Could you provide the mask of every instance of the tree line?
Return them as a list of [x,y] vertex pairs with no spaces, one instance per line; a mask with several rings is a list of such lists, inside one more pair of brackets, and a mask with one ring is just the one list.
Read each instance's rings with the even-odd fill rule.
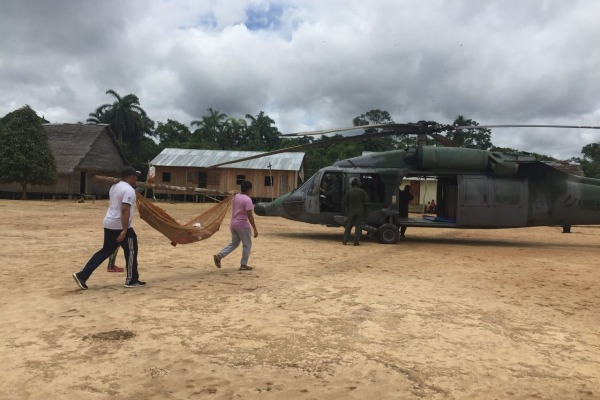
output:
[[[171,118],[164,122],[155,122],[149,117],[135,94],[120,95],[112,89],[105,93],[112,97],[112,102],[101,105],[88,114],[87,123],[102,123],[109,124],[130,163],[138,169],[147,172],[148,162],[166,148],[262,151],[278,150],[292,146],[328,140],[342,135],[325,135],[316,139],[312,137],[288,138],[282,137],[275,121],[262,110],[255,115],[247,114],[243,117],[230,116],[212,108],[198,120],[191,121],[190,127]],[[0,182],[5,183],[17,182],[22,184],[24,194],[27,184],[53,184],[56,179],[56,163],[50,151],[42,125],[46,121],[27,105],[0,118]],[[305,169],[307,176],[338,160],[358,156],[365,151],[374,152],[413,147],[417,144],[414,136],[400,135],[395,137],[371,138],[360,141],[334,144],[305,150]],[[491,140],[491,130],[487,128],[454,130],[447,132],[445,137],[457,146],[512,153],[519,152],[515,149],[495,147]],[[600,143],[591,143],[582,148],[583,157],[570,160],[581,164],[585,176],[600,178]],[[376,129],[368,129],[369,125],[394,123],[388,111],[373,109],[352,119],[353,126],[365,126],[365,133],[374,133]],[[478,122],[458,115],[451,125],[456,126],[478,126]],[[532,153],[539,160],[558,161],[542,154]],[[427,138],[427,145],[434,145],[434,139]]]

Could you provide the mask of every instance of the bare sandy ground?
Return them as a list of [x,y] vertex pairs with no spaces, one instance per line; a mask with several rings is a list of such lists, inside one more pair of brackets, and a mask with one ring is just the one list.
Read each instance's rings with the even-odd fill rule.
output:
[[[175,247],[135,215],[134,225],[139,237],[141,279],[149,282],[146,288],[124,289],[124,274],[107,273],[104,264],[89,278],[89,291],[80,291],[71,277],[102,244],[102,219],[108,202],[0,201],[2,220],[0,255],[0,398],[5,399],[560,399],[600,399],[600,245],[600,228],[575,226],[569,235],[555,227],[497,230],[408,229],[408,237],[401,244],[384,246],[367,237],[360,247],[340,245],[342,230],[273,218],[256,217],[259,230],[250,262],[256,269],[251,272],[238,272],[240,249],[224,260],[221,271],[212,265],[212,255],[229,242],[228,217],[220,231],[207,241]],[[201,204],[161,204],[176,219],[186,221],[206,208]]]

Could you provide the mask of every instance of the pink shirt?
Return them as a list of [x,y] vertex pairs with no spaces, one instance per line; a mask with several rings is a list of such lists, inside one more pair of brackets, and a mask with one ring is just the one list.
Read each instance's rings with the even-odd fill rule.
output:
[[244,194],[235,194],[232,204],[232,214],[230,226],[231,229],[247,229],[252,227],[248,219],[247,211],[253,210],[253,205],[252,201],[250,197]]

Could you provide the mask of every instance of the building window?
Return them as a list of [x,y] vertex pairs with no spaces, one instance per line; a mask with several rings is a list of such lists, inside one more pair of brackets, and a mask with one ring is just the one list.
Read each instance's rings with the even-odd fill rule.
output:
[[237,185],[241,185],[242,182],[245,181],[245,175],[237,175],[236,179],[236,183]]
[[171,172],[163,172],[162,175],[162,182],[171,182]]
[[186,171],[186,182],[191,183],[196,183],[197,179],[197,172],[195,171]]
[[218,171],[209,171],[207,177],[207,181],[208,185],[219,186],[220,184],[220,172]]
[[274,185],[273,184],[274,177],[270,175],[266,176],[265,177],[264,183],[265,187],[269,187]]

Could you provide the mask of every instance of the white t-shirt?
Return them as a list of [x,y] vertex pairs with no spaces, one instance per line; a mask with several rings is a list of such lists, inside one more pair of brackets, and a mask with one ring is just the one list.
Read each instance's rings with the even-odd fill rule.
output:
[[131,223],[133,219],[135,208],[136,193],[132,186],[128,183],[124,181],[120,181],[120,182],[112,186],[109,192],[109,207],[103,223],[104,227],[105,228],[113,230],[122,230],[121,217],[121,207],[123,203],[130,205],[129,226],[127,227],[131,227]]

